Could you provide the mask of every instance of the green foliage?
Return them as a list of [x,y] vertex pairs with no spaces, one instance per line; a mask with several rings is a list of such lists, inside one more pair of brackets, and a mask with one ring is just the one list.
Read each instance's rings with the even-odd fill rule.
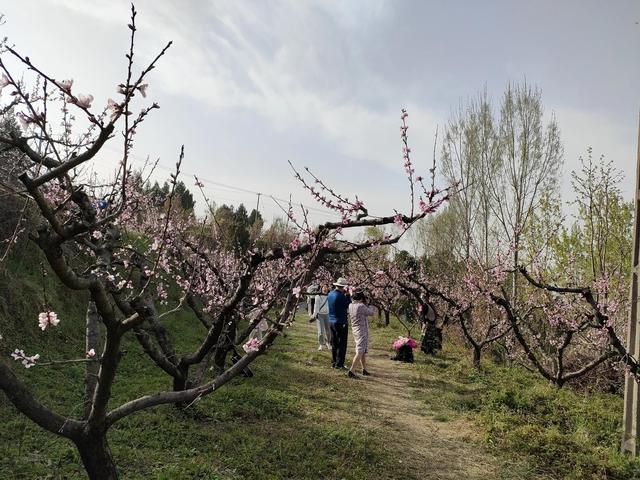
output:
[[[177,203],[182,210],[186,212],[192,212],[195,206],[195,201],[192,194],[181,180],[176,183],[174,194]],[[165,181],[162,187],[156,181],[153,186],[147,188],[145,193],[150,196],[154,205],[159,206],[164,205],[171,191],[170,185]]]
[[393,259],[394,263],[398,264],[401,269],[406,270],[416,270],[418,266],[418,262],[408,251],[404,250],[399,250],[395,255]]
[[458,222],[453,209],[447,205],[437,212],[420,220],[416,228],[411,230],[411,234],[421,250],[423,262],[428,271],[435,274],[446,271],[452,272],[452,267],[459,263],[458,257],[456,252],[458,233],[457,234]]
[[602,156],[597,162],[592,159],[592,151],[589,147],[587,159],[582,159],[582,171],[572,173],[572,183],[575,194],[578,211],[577,228],[572,229],[572,233],[578,236],[577,242],[580,248],[574,253],[581,265],[586,283],[604,275],[619,276],[626,284],[630,274],[633,212],[632,203],[624,200],[620,187],[624,172],[615,169],[611,161],[606,161]]
[[223,205],[216,209],[214,215],[214,227],[220,239],[223,248],[231,251],[244,252],[257,240],[261,233],[264,222],[261,215],[257,210],[253,209],[248,216],[246,208],[242,203],[235,210],[233,206]]
[[569,226],[564,222],[561,201],[558,195],[548,191],[542,196],[539,206],[533,214],[531,224],[524,234],[528,259],[536,255],[544,259],[543,263],[547,268],[546,276],[565,283],[580,285],[589,285],[595,280],[606,275],[612,279],[611,291],[615,291],[622,284],[627,285],[630,276],[633,211],[631,202],[626,202],[620,189],[622,173],[614,168],[612,162],[601,157],[597,161],[593,159],[590,148],[586,160],[582,159],[581,171],[571,173],[574,198],[573,205],[577,208],[576,217]]
[[271,248],[284,246],[290,244],[293,239],[297,236],[296,230],[284,219],[277,217],[273,221],[260,237],[257,242],[261,248]]

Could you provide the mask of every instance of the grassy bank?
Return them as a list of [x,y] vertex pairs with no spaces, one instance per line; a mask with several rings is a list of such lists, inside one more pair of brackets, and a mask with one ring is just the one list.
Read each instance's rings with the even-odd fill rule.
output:
[[[397,478],[380,472],[399,472],[394,454],[385,447],[383,429],[373,430],[359,423],[362,402],[357,390],[350,389],[345,377],[327,368],[328,356],[311,351],[307,339],[289,335],[253,366],[256,376],[250,379],[242,378],[181,412],[171,407],[161,407],[135,415],[116,425],[108,438],[124,479],[228,478],[243,478]],[[21,416],[2,398],[0,406],[0,478],[84,478],[73,445],[43,431]],[[155,370],[144,357],[126,354],[121,367],[122,373],[115,390],[116,402],[168,385],[167,379],[155,374]],[[28,373],[39,397],[49,398],[62,412],[78,404],[79,396],[70,394],[77,381],[71,380],[69,367],[53,371],[35,367]]]
[[[167,405],[133,415],[111,428],[109,440],[123,479],[284,479],[423,479],[427,478],[538,479],[640,479],[640,464],[616,454],[620,437],[621,399],[613,395],[578,394],[567,388],[559,391],[529,372],[486,364],[483,373],[475,372],[467,362],[468,352],[447,342],[444,354],[428,358],[417,352],[414,366],[401,365],[388,361],[388,345],[402,330],[396,325],[371,330],[374,378],[352,381],[329,367],[329,353],[316,351],[315,327],[302,318],[266,355],[253,364],[254,378],[240,378],[181,412]],[[32,260],[37,252],[29,251],[13,258],[0,275],[1,300],[0,305],[0,354],[6,359],[16,347],[24,348],[27,354],[40,353],[43,361],[81,357],[84,353],[84,299],[55,284],[49,275],[43,283],[40,264]],[[0,393],[0,479],[77,479],[86,478],[73,445],[39,428],[17,412]],[[37,366],[27,371],[16,364],[17,370],[33,388],[37,397],[62,414],[78,415],[82,405],[83,365]],[[120,374],[114,386],[112,406],[147,393],[170,388],[170,379],[153,366],[133,338],[124,340]],[[203,332],[200,324],[182,312],[165,323],[180,348],[192,348]],[[62,321],[58,327],[42,332],[37,328],[37,315],[44,301],[44,293]],[[412,395],[403,397],[409,387]],[[476,474],[460,476],[462,471]]]
[[[163,406],[128,417],[110,430],[109,441],[123,479],[142,479],[343,478],[348,479],[391,478],[412,472],[409,464],[398,464],[398,453],[388,448],[383,427],[373,428],[362,420],[367,415],[361,393],[352,387],[344,376],[329,368],[330,358],[328,352],[317,352],[312,331],[305,325],[306,329],[279,339],[276,346],[252,365],[256,377],[239,379],[181,412],[170,406]],[[0,307],[0,354],[7,358],[15,347],[24,348],[27,354],[40,353],[42,361],[82,357],[84,353],[84,319],[85,299],[54,283],[51,275],[46,278],[44,291],[40,264],[31,260],[35,250],[13,258],[1,274],[2,300]],[[0,478],[25,479],[48,478],[86,478],[74,446],[69,442],[44,431],[17,412],[4,395],[0,394]],[[81,410],[83,368],[81,364],[36,367],[26,370],[16,363],[16,370],[33,388],[36,396],[59,413],[77,416]],[[123,343],[123,355],[113,393],[112,406],[147,393],[170,388],[169,378],[155,368],[131,337]],[[172,317],[166,326],[182,348],[193,347],[203,328],[186,313]],[[37,328],[37,313],[42,310],[45,289],[48,301],[62,320],[58,327],[42,332]]]
[[414,394],[423,404],[425,415],[430,415],[435,421],[446,422],[463,416],[482,427],[483,441],[495,451],[514,460],[508,472],[502,472],[503,478],[578,479],[640,479],[640,463],[618,453],[621,439],[622,400],[619,396],[604,394],[580,394],[568,388],[557,389],[536,375],[521,368],[507,368],[485,363],[482,372],[475,371],[467,360],[470,355],[456,346],[448,344],[443,355],[429,358],[421,356],[416,368],[416,376],[413,384]]

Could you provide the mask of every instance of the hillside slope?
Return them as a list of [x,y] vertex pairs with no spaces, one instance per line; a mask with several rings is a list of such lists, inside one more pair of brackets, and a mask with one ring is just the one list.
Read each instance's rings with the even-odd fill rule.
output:
[[[444,352],[433,359],[417,353],[417,364],[407,365],[391,361],[389,346],[399,331],[394,327],[372,329],[371,367],[374,377],[352,380],[329,367],[330,353],[317,351],[314,326],[302,317],[253,368],[256,377],[239,379],[181,412],[168,405],[137,414],[116,425],[108,437],[122,477],[129,479],[278,479],[283,478],[306,479],[553,479],[640,478],[640,465],[616,454],[621,403],[617,396],[582,396],[568,390],[558,391],[526,372],[485,365],[485,373],[477,374],[465,361],[466,354],[455,345],[447,344]],[[81,357],[84,352],[84,311],[86,299],[54,284],[49,276],[43,291],[42,268],[33,250],[15,256],[0,275],[0,335],[0,354],[7,356],[18,346],[29,354],[40,353],[43,361]],[[0,479],[86,478],[74,448],[69,442],[46,433],[17,412],[0,393]],[[58,411],[77,415],[81,407],[83,365],[37,366],[27,371],[16,364],[17,370],[32,385],[40,398]],[[114,387],[113,405],[144,394],[171,387],[168,377],[158,372],[131,337],[124,344],[119,377]],[[203,328],[185,312],[169,319],[166,326],[184,348],[194,345]],[[58,327],[41,332],[36,325],[46,291],[47,300],[62,319]]]

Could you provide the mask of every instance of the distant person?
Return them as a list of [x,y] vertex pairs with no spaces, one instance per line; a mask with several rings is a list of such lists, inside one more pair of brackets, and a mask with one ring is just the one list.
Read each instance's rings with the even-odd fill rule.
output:
[[366,355],[368,351],[368,342],[369,332],[368,317],[373,315],[375,311],[375,307],[365,304],[365,296],[363,292],[355,292],[352,297],[353,302],[348,306],[348,311],[351,322],[356,352],[351,367],[348,372],[349,378],[356,378],[355,369],[359,362],[362,368],[362,375],[366,376],[370,375],[366,368]]
[[328,285],[323,285],[320,292],[315,296],[312,317],[317,323],[318,341],[318,351],[322,351],[325,345],[330,347],[331,343],[331,329],[329,320],[328,297],[329,289]]
[[438,350],[442,350],[442,328],[438,328],[436,323],[437,317],[437,313],[431,304],[427,302],[421,302],[421,313],[420,317],[422,325],[422,333],[421,350],[428,355],[433,355]]
[[315,295],[319,293],[319,288],[317,284],[313,284],[308,287],[306,294],[307,304],[307,311],[310,318],[312,317],[314,309]]
[[347,319],[348,311],[348,307],[351,302],[351,297],[345,292],[348,285],[346,278],[341,277],[333,284],[335,288],[328,294],[328,309],[330,326],[332,343],[332,368],[347,370],[344,365],[346,354],[348,335],[348,323]]

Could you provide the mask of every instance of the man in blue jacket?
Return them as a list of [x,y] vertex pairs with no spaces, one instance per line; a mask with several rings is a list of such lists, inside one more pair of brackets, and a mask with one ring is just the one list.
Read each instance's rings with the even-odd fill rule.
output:
[[345,360],[348,336],[348,322],[347,318],[348,312],[348,307],[351,302],[351,297],[345,292],[348,285],[346,278],[341,277],[333,284],[336,287],[329,293],[327,299],[330,325],[332,337],[332,367],[340,369],[347,370],[344,364]]

